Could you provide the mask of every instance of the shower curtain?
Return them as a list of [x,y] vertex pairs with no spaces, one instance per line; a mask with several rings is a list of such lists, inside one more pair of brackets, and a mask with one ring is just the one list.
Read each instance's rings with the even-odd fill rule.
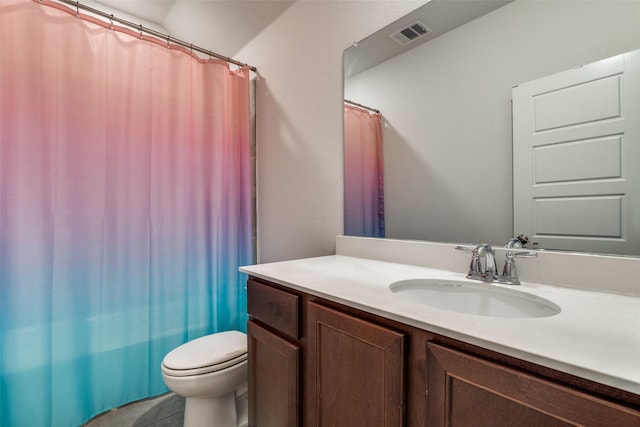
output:
[[378,113],[373,113],[367,110],[345,103],[344,108],[344,117],[345,187],[344,191],[345,219],[345,235],[368,237],[385,237],[384,209],[384,179],[382,129],[382,116]]
[[238,265],[252,264],[252,183],[248,69],[231,70],[226,62],[198,59],[187,50],[87,17],[83,20],[64,7],[27,0],[1,0],[0,5],[0,426],[75,426],[112,407],[167,391],[159,371],[163,355],[187,340],[218,331],[246,328],[245,277],[238,272]]

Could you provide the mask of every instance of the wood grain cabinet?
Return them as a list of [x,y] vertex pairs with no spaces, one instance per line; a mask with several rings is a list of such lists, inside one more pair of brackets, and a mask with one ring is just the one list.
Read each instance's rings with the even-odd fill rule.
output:
[[251,278],[248,283],[249,391],[249,425],[255,427],[517,427],[591,426],[640,427],[640,396],[479,347],[265,281]]
[[297,340],[299,336],[299,297],[254,281],[248,281],[248,312],[250,316],[247,329],[248,334],[248,365],[249,427],[296,427],[300,425],[300,407],[301,383],[300,379],[301,347]]
[[640,412],[551,381],[511,368],[433,343],[428,343],[428,410],[427,425],[437,427],[543,426],[547,427],[566,426],[623,427],[640,426]]
[[307,357],[308,366],[306,391],[311,402],[305,425],[327,427],[333,426],[404,427],[404,359],[404,334],[362,319],[310,302],[307,310],[309,333]]

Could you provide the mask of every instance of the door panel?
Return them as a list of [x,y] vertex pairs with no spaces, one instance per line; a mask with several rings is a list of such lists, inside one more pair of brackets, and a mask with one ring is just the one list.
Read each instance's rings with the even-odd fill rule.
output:
[[549,92],[533,95],[534,109],[535,132],[587,123],[594,123],[601,120],[621,117],[621,75],[615,75],[566,87],[562,87]]
[[535,220],[534,227],[537,234],[561,236],[565,235],[608,238],[622,238],[623,232],[620,220],[622,216],[623,200],[623,195],[612,195],[610,196],[603,196],[552,198],[535,198],[534,203]]
[[[534,159],[534,184],[557,183],[565,181],[572,181],[589,180],[622,177],[622,139],[620,134],[607,137],[564,143],[533,147]],[[599,159],[597,163],[590,160],[591,159]],[[571,167],[565,167],[570,163]]]

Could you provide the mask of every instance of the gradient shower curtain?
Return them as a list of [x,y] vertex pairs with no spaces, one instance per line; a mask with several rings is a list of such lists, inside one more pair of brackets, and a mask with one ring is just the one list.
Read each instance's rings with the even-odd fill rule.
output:
[[252,185],[248,69],[231,70],[225,62],[198,59],[189,52],[139,34],[65,12],[63,6],[51,7],[27,0],[0,1],[0,426],[7,427],[75,426],[112,407],[166,391],[159,369],[164,354],[189,339],[222,330],[246,328],[245,277],[238,273],[238,266],[252,263]]
[[368,237],[385,237],[384,204],[384,176],[382,130],[382,116],[378,113],[373,113],[367,110],[344,103],[344,114],[345,190],[344,199],[345,209],[345,235]]

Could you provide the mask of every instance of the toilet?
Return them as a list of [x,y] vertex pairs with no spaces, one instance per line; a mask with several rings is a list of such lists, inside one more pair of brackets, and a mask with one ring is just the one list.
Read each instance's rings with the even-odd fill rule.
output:
[[184,427],[246,427],[247,420],[247,335],[238,331],[227,331],[201,337],[188,342],[174,349],[165,356],[161,365],[163,380],[166,386],[176,394],[185,398]]

